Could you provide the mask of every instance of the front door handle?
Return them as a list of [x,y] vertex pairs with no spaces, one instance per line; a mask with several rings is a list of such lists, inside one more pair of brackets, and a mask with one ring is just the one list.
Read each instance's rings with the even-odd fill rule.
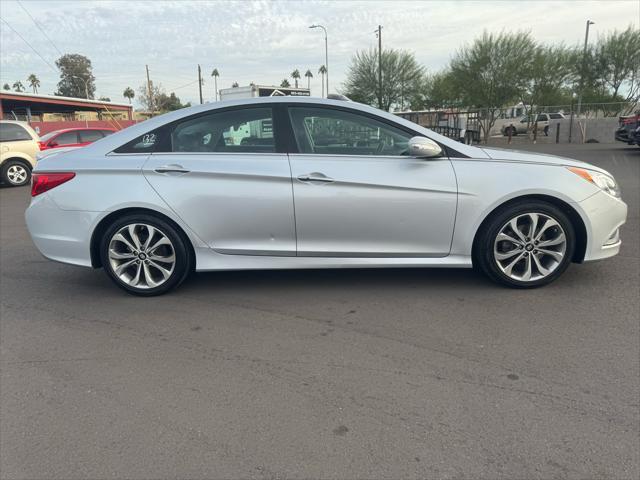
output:
[[190,172],[190,170],[186,169],[180,165],[178,164],[170,164],[172,165],[167,165],[159,167],[153,170],[156,172],[162,174],[167,173],[174,173],[185,174]]
[[301,175],[296,178],[302,182],[310,182],[329,183],[334,182],[334,179],[328,177],[322,173],[318,172],[312,172],[312,173]]

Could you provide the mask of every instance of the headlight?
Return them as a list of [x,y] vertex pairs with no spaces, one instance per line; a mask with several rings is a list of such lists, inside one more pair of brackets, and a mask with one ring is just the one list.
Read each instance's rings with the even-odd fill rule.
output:
[[605,192],[619,199],[621,195],[620,189],[614,178],[608,175],[598,172],[575,167],[567,167],[569,170],[595,185]]

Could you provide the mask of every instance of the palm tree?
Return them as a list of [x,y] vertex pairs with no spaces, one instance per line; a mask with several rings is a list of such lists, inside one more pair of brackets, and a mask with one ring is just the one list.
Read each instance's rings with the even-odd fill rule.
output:
[[130,104],[131,104],[131,100],[135,97],[135,93],[133,89],[131,87],[127,87],[123,92],[123,96],[128,99],[129,103]]
[[289,88],[291,86],[288,80],[286,79],[287,78],[283,79],[280,85],[280,87],[285,88]]
[[308,82],[308,87],[307,87],[310,91],[310,81],[313,76],[312,72],[309,70],[307,70],[304,76],[307,78]]
[[39,79],[37,78],[35,74],[30,74],[27,79],[29,83],[30,87],[32,87],[33,91],[33,93],[37,94],[38,92],[37,93],[38,86],[39,88],[41,84]]
[[322,77],[322,97],[324,97],[324,85],[325,85],[324,81],[324,77],[327,72],[325,65],[321,65],[321,66],[318,71],[319,75],[320,73]]
[[294,80],[295,84],[295,88],[298,88],[298,79],[300,79],[301,78],[300,73],[298,69],[295,69],[291,74],[291,76]]
[[25,88],[21,81],[16,81],[12,86],[16,92],[21,92],[25,91]]
[[219,76],[219,71],[216,69],[218,68],[214,68],[211,74],[212,77],[214,77],[215,98],[216,102],[218,99],[217,79]]
[[3,85],[3,89],[8,91],[8,89],[9,91],[11,87],[10,86],[8,83],[6,83]]

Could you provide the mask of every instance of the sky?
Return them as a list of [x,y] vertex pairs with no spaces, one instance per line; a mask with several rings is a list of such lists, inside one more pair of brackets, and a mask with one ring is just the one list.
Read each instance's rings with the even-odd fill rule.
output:
[[[0,0],[0,84],[20,81],[27,86],[26,77],[33,72],[41,81],[40,93],[53,94],[60,76],[55,67],[55,60],[63,53],[80,53],[91,59],[96,80],[96,96],[110,97],[113,101],[126,102],[121,93],[128,85],[137,92],[146,79],[145,65],[149,66],[151,79],[169,92],[173,91],[184,101],[198,102],[197,64],[202,66],[204,80],[203,99],[208,102],[214,98],[214,83],[210,75],[213,68],[219,69],[218,88],[226,88],[236,81],[241,85],[250,84],[279,85],[295,69],[303,75],[309,69],[315,75],[311,82],[312,95],[320,95],[321,84],[318,69],[324,62],[324,35],[320,29],[308,29],[309,25],[322,23],[328,30],[330,90],[334,92],[341,90],[353,52],[377,47],[376,28],[381,24],[383,48],[405,49],[415,53],[417,60],[431,72],[443,69],[457,49],[487,31],[528,31],[541,43],[583,44],[586,19],[596,22],[591,28],[590,42],[614,29],[624,30],[629,24],[640,27],[640,0],[456,1],[282,1],[250,0],[242,1],[70,0],[64,1]],[[34,23],[29,14],[34,18],[44,33]],[[307,86],[304,76],[300,85]]]

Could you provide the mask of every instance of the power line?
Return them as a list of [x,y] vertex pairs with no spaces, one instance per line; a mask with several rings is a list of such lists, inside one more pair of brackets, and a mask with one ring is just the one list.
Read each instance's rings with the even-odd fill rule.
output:
[[167,91],[173,91],[181,89],[194,84],[198,83],[199,80],[195,80],[183,85],[173,88],[168,88]]
[[58,73],[58,70],[49,63],[32,45],[13,28],[5,19],[0,17],[0,21],[1,20],[21,39],[39,56],[55,73]]
[[16,0],[19,5],[22,9],[33,22],[36,26],[49,41],[54,48],[56,49],[60,56],[63,56],[63,54],[53,41],[46,33],[41,27],[39,24],[32,16],[22,4],[20,0]]

